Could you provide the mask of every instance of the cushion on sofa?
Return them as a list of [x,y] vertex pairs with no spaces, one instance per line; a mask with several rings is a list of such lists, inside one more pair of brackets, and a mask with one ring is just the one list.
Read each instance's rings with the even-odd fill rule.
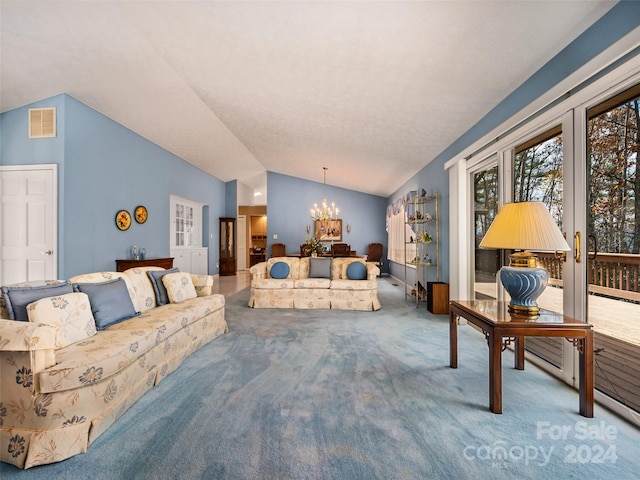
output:
[[[114,330],[108,329],[90,338],[56,351],[56,364],[38,372],[39,388],[42,393],[49,393],[74,389],[90,385],[101,381],[121,371],[136,361],[141,368],[148,370],[151,366],[146,364],[144,354],[156,346],[157,332],[152,330]],[[103,395],[107,396],[106,390]]]
[[293,289],[295,284],[297,280],[292,278],[282,279],[264,278],[252,280],[251,285],[252,289],[277,290]]
[[147,273],[149,271],[165,271],[164,268],[153,266],[144,266],[140,267],[134,267],[124,271],[125,277],[128,278],[130,285],[135,293],[134,308],[141,313],[157,306],[156,301],[156,296],[152,282]]
[[167,295],[167,291],[162,280],[164,276],[170,273],[176,273],[180,271],[176,267],[167,270],[153,271],[148,271],[147,274],[152,283],[155,292],[157,305],[160,306],[170,303]]
[[312,257],[303,257],[299,259],[298,272],[298,276],[295,278],[309,278],[309,274],[310,262],[309,262]]
[[59,296],[49,297],[38,300],[28,305],[27,309],[29,321],[35,323],[43,323],[54,327],[56,331],[55,348],[58,349],[91,337],[96,334],[96,327],[90,304],[89,297],[84,293],[70,293]]
[[326,278],[303,278],[295,280],[294,285],[294,289],[329,289],[331,284],[332,279]]
[[367,269],[365,265],[360,262],[356,261],[349,264],[346,271],[347,277],[350,280],[367,280]]
[[224,306],[225,303],[224,296],[219,294],[215,294],[205,297],[198,297],[187,302],[175,303],[170,304],[147,311],[136,317],[119,323],[109,328],[109,331],[131,330],[136,331],[140,330],[151,331],[155,331],[156,338],[156,342],[160,342],[170,337],[178,330],[185,328]]
[[109,326],[137,315],[125,282],[121,277],[117,279],[99,283],[74,283],[74,290],[84,293],[88,295],[97,330],[103,330]]
[[170,303],[179,303],[193,298],[197,298],[197,293],[190,274],[185,272],[177,272],[175,273],[170,273],[162,277],[162,281],[167,291],[167,295]]
[[309,271],[309,278],[331,278],[331,258],[318,258],[314,257],[309,259],[310,264]]
[[300,259],[296,257],[272,257],[266,260],[266,267],[265,271],[266,275],[266,278],[271,278],[271,270],[273,266],[277,263],[281,262],[286,263],[289,267],[289,273],[286,278],[293,279],[299,278],[299,269]]
[[73,287],[69,282],[54,280],[53,281],[39,282],[28,284],[0,287],[6,303],[6,309],[10,319],[20,321],[28,321],[27,305],[43,298],[54,296],[58,296],[73,292]]
[[138,312],[144,309],[139,304],[138,298],[131,280],[127,274],[123,272],[119,272],[103,271],[77,275],[70,278],[69,281],[71,284],[82,283],[101,283],[117,279],[122,278],[126,285],[130,297],[136,311]]
[[336,280],[331,280],[330,290],[340,290],[363,291],[368,290],[373,291],[377,291],[377,284],[375,280],[360,281],[356,281],[345,279],[340,279]]
[[[40,392],[47,393],[74,389],[102,381],[135,364],[138,371],[150,371],[156,368],[155,364],[158,357],[165,358],[181,349],[180,342],[198,342],[203,340],[199,333],[201,328],[191,326],[206,317],[212,325],[227,324],[212,313],[222,309],[224,312],[225,300],[224,295],[214,294],[206,297],[199,297],[188,302],[167,305],[149,310],[136,317],[118,323],[90,338],[56,351],[56,364],[39,373]],[[109,392],[111,383],[107,382],[103,387],[96,389],[101,397]],[[184,330],[187,336],[180,340],[171,337],[180,330]]]
[[332,264],[332,280],[341,279],[348,280],[347,269],[352,263],[357,262],[361,263],[366,266],[368,271],[367,263],[362,259],[355,257],[340,257],[338,258],[334,258]]
[[271,278],[278,279],[284,279],[288,277],[290,272],[290,268],[288,264],[282,261],[278,261],[271,266],[270,273]]

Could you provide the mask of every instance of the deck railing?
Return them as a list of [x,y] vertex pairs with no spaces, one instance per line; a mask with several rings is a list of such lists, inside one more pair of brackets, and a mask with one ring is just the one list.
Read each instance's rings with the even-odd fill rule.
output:
[[[591,251],[588,262],[588,276],[589,292],[640,302],[640,255],[634,254],[622,254],[598,253],[595,259],[591,259],[593,255]],[[562,285],[563,260],[552,253],[541,253],[537,253],[540,263],[548,270],[550,284]]]

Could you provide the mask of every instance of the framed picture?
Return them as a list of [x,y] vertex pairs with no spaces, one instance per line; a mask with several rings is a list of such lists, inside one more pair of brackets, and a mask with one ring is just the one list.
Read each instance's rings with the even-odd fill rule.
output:
[[314,232],[317,239],[322,242],[329,241],[333,241],[342,242],[342,222],[341,218],[336,220],[316,220]]
[[130,228],[132,219],[130,213],[126,210],[121,210],[116,213],[115,221],[117,228],[122,231],[128,230]]
[[135,208],[134,213],[134,217],[137,223],[142,224],[146,222],[148,217],[148,212],[145,206],[140,205]]

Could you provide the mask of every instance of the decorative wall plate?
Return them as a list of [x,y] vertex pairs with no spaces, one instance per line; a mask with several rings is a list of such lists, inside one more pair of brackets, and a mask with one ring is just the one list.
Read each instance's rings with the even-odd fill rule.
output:
[[121,210],[116,213],[115,222],[118,229],[124,231],[129,229],[132,221],[130,213],[126,210]]
[[140,205],[135,208],[134,213],[134,217],[137,223],[142,224],[146,222],[148,217],[148,212],[145,206]]

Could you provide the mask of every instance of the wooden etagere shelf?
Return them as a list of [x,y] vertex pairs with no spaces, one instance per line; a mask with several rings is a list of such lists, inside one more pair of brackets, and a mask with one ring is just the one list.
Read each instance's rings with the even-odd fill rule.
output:
[[412,287],[408,282],[405,282],[405,298],[412,298],[415,302],[417,308],[423,302],[427,302],[427,279],[437,282],[440,281],[439,215],[439,200],[437,192],[433,195],[420,194],[418,190],[411,200],[405,201],[405,222],[411,229],[405,228],[405,280],[409,270],[415,268],[415,283]]

